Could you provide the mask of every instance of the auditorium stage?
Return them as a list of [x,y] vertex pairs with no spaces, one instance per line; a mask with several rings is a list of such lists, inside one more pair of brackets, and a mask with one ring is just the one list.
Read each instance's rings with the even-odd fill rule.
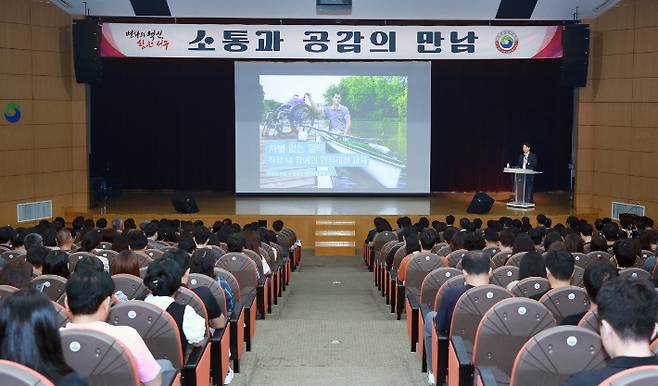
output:
[[383,216],[395,226],[394,220],[401,215],[408,215],[415,221],[421,216],[426,216],[431,220],[444,220],[446,215],[451,214],[458,218],[463,217],[489,219],[507,216],[514,218],[529,216],[533,222],[537,214],[543,213],[552,218],[554,223],[562,222],[572,213],[592,220],[597,214],[591,213],[573,213],[567,192],[535,193],[536,208],[531,210],[509,209],[505,204],[512,196],[511,192],[488,193],[496,200],[490,212],[481,216],[465,213],[474,192],[456,192],[436,193],[426,196],[406,196],[364,197],[342,196],[337,197],[317,196],[249,196],[209,192],[198,192],[194,193],[200,212],[193,214],[177,214],[170,203],[171,192],[145,192],[129,192],[108,200],[106,206],[92,208],[87,213],[69,212],[66,217],[82,214],[94,218],[105,217],[109,220],[116,217],[125,218],[132,217],[138,222],[166,217],[195,220],[200,219],[210,227],[214,221],[229,218],[241,224],[262,219],[267,220],[269,226],[275,219],[281,219],[297,233],[299,238],[312,247],[328,230],[340,228],[352,234],[357,246],[372,225],[372,217]]

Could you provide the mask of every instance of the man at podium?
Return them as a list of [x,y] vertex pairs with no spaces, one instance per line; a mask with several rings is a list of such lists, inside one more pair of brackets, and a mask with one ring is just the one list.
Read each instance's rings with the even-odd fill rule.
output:
[[[524,142],[522,145],[522,149],[523,153],[519,156],[518,163],[518,167],[524,169],[537,170],[538,161],[537,160],[537,155],[531,152],[531,146],[529,142]],[[530,174],[526,175],[525,196],[525,202],[531,203],[533,202],[534,180],[534,175]]]

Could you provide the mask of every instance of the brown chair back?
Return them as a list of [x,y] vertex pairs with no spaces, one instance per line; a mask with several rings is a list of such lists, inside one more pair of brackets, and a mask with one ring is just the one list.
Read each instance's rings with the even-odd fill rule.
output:
[[523,297],[532,297],[546,292],[550,289],[550,285],[547,279],[539,277],[528,277],[516,283],[512,289],[512,293],[516,296]]
[[67,279],[63,277],[55,275],[42,275],[35,278],[31,280],[31,287],[36,289],[41,292],[53,301],[58,302],[65,294],[65,288]]
[[0,385],[23,386],[55,386],[51,381],[39,373],[26,366],[13,362],[5,360],[0,360]]
[[192,273],[189,277],[188,284],[188,288],[193,290],[198,287],[204,287],[208,288],[213,296],[219,307],[223,315],[227,316],[230,312],[227,308],[225,293],[217,281],[209,276],[198,273]]
[[90,256],[96,257],[97,256],[90,252],[76,252],[69,255],[69,264],[68,262],[70,272],[74,272],[75,268],[76,265],[78,261],[85,257]]
[[599,260],[610,261],[612,255],[606,252],[600,251],[593,251],[586,254],[593,260],[591,261]]
[[517,354],[512,371],[510,386],[537,384],[539,379],[543,385],[561,385],[571,376],[581,372],[600,368],[605,366],[606,355],[599,336],[591,331],[576,326],[557,326],[540,332],[529,339]]
[[438,256],[430,252],[419,252],[412,255],[411,260],[407,266],[407,270],[404,284],[405,288],[405,293],[413,296],[420,297],[420,291],[422,283],[426,276],[432,271],[443,266],[443,260]]
[[66,326],[66,324],[70,322],[70,317],[68,311],[62,305],[58,303],[53,301],[51,303],[55,309],[57,314],[56,316],[57,322],[59,328]]
[[626,278],[639,279],[643,279],[650,280],[651,276],[649,272],[643,269],[634,267],[632,268],[626,268],[622,270],[619,272],[619,276]]
[[658,366],[653,365],[649,366],[641,366],[621,371],[604,380],[599,386],[652,386],[658,384]]
[[420,294],[420,304],[427,304],[433,306],[436,294],[441,286],[448,280],[453,277],[462,275],[461,271],[455,268],[449,267],[442,267],[433,270],[426,275],[421,285]]
[[150,292],[148,288],[144,284],[143,280],[139,277],[129,274],[116,274],[112,276],[115,287],[115,292],[120,291],[124,293],[129,300],[143,300]]
[[444,257],[448,255],[451,251],[450,245],[444,242],[443,243],[439,243],[434,246],[431,251],[439,256],[443,256]]
[[511,266],[503,265],[493,270],[491,278],[491,283],[498,285],[505,288],[513,281],[518,280],[519,274],[519,268],[515,266]]
[[587,311],[591,305],[586,291],[582,288],[574,286],[570,287],[566,287],[553,289],[544,294],[540,300],[540,302],[552,312],[558,324],[565,318],[570,315],[579,314]]
[[233,274],[238,281],[241,297],[254,291],[255,291],[258,285],[258,273],[256,263],[248,256],[242,253],[228,253],[220,258],[216,263],[216,267],[222,268]]
[[521,260],[525,254],[528,252],[520,252],[510,256],[505,264],[506,265],[519,267],[520,265]]
[[1,300],[15,292],[18,291],[18,288],[8,285],[0,285],[0,300]]
[[241,252],[246,255],[256,264],[258,272],[259,277],[262,277],[264,274],[264,269],[261,257],[258,253],[248,249],[245,249]]
[[[401,264],[402,260],[406,257],[406,251],[405,244],[406,243],[402,242],[401,243],[397,243],[393,246],[394,248],[397,244],[401,244],[397,249],[394,254],[394,256],[392,266],[393,272],[397,273]],[[381,260],[385,260],[387,256],[383,253],[384,249],[382,249],[382,253],[383,259]]]
[[230,272],[223,268],[215,267],[214,270],[215,277],[220,277],[226,280],[231,288],[231,291],[235,302],[240,302],[240,287],[239,283],[234,275]]
[[4,252],[0,254],[0,259],[2,259],[8,262],[9,261],[17,258],[24,257],[27,255],[24,253],[19,252],[11,250]]
[[113,250],[107,250],[103,249],[105,250],[99,250],[94,252],[94,255],[106,258],[110,263],[118,254],[119,253]]
[[488,257],[491,258],[501,251],[500,248],[496,247],[490,247],[482,249],[482,253],[483,255]]
[[575,265],[574,266],[574,270],[570,281],[571,285],[583,288],[584,286],[584,275],[585,269],[579,266]]
[[515,297],[502,300],[489,309],[480,322],[475,339],[473,353],[473,362],[475,366],[495,368],[494,374],[498,384],[507,384],[512,371],[515,358],[519,350],[531,337],[548,328],[555,326],[555,320],[551,312],[544,306],[535,300],[524,298]]
[[373,250],[375,258],[378,262],[382,259],[381,254],[381,250],[384,245],[385,244],[390,241],[398,241],[398,237],[396,233],[391,231],[384,231],[379,233],[374,237],[373,242]]
[[597,312],[595,308],[595,310],[591,310],[586,313],[581,319],[578,326],[589,330],[599,335],[600,329],[600,320]]
[[465,285],[465,281],[464,277],[461,273],[460,275],[454,276],[444,282],[441,286],[436,293],[433,303],[429,305],[433,306],[432,310],[437,311],[439,308],[441,300],[443,294],[447,289],[452,288],[462,287]]
[[136,364],[128,350],[111,336],[95,331],[65,329],[60,332],[63,352],[65,361],[78,374],[86,379],[90,386],[111,385],[129,385],[140,386]]
[[472,288],[463,294],[458,300],[455,306],[451,323],[450,336],[461,336],[467,349],[471,353],[478,326],[484,314],[492,307],[501,300],[513,297],[513,295],[510,291],[492,284]]
[[202,317],[206,320],[206,325],[208,325],[208,314],[205,305],[200,297],[194,293],[191,289],[184,287],[180,287],[174,296],[175,301],[178,303],[191,306],[198,315]]
[[451,267],[456,267],[457,265],[466,254],[468,251],[464,249],[460,249],[452,252],[448,254],[445,258],[446,258],[447,265]]
[[162,256],[165,253],[161,250],[157,249],[147,249],[145,252],[147,256],[154,260]]
[[494,267],[499,267],[504,266],[507,261],[512,254],[510,253],[512,252],[501,252],[503,251],[496,253],[492,258],[492,262]]
[[588,255],[584,253],[575,252],[571,254],[574,256],[574,261],[575,265],[584,269],[593,261],[591,257]]
[[180,334],[176,323],[168,312],[152,304],[137,300],[133,300],[118,304],[111,308],[108,319],[108,323],[115,325],[120,325],[133,327],[140,335],[155,358],[170,360],[175,369],[180,369],[184,365]]

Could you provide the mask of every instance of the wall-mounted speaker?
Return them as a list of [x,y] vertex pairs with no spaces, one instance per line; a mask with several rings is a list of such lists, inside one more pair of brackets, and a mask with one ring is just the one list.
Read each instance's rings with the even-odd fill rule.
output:
[[590,36],[590,26],[586,24],[573,24],[565,26],[562,37],[563,53],[561,68],[561,80],[563,84],[574,87],[585,87],[587,82],[587,77],[589,58]]
[[79,20],[74,20],[72,24],[73,49],[75,78],[78,83],[96,83],[101,81],[102,77],[102,65],[100,56],[101,28],[100,24],[97,19],[87,18]]

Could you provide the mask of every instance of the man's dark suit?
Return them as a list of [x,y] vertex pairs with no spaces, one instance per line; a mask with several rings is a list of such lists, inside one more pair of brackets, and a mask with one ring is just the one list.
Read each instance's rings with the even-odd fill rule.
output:
[[[526,179],[525,202],[533,202],[534,180],[534,175],[526,175]],[[527,161],[526,168],[527,169],[537,170],[538,163],[536,154],[529,152]],[[523,153],[519,156],[518,163],[518,167],[521,168],[523,167],[524,159],[524,155]]]

